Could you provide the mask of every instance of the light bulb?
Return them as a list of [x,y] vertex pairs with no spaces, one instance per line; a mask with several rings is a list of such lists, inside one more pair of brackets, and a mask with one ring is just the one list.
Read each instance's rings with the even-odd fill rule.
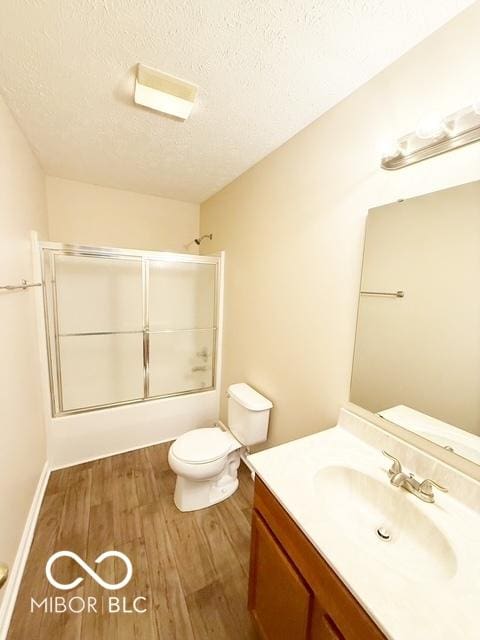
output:
[[389,160],[398,156],[402,153],[397,140],[393,139],[385,139],[380,143],[379,148],[380,153],[383,160]]
[[440,113],[436,111],[428,113],[421,117],[417,124],[416,130],[416,134],[418,138],[427,140],[437,138],[444,135],[446,132],[446,124],[444,119]]

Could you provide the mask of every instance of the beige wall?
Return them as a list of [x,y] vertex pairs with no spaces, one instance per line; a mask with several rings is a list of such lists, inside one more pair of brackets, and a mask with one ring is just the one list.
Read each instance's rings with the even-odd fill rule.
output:
[[47,196],[50,240],[76,244],[98,245],[138,249],[198,253],[198,246],[191,241],[199,234],[199,205],[165,198],[98,186],[54,177],[47,177]]
[[405,291],[405,298],[396,299],[362,296],[359,309],[351,398],[353,402],[374,412],[400,405],[405,405],[480,436],[480,407],[479,400],[480,378],[480,298],[477,294],[480,271],[480,181],[381,207],[372,211],[368,218],[362,278],[362,291]]
[[[348,399],[365,220],[370,207],[480,178],[480,143],[469,146],[394,173],[379,170],[379,142],[384,138],[412,131],[418,118],[433,107],[448,113],[469,103],[478,88],[478,69],[480,65],[480,40],[478,36],[480,2],[445,26],[201,206],[201,232],[215,234],[208,251],[226,249],[225,325],[223,387],[244,379],[274,401],[269,443],[285,441],[335,424],[340,405]],[[223,399],[222,419],[226,419],[226,403]]]
[[[0,293],[0,396],[2,436],[0,450],[0,510],[2,523],[0,527],[0,560],[12,565],[40,474],[46,459],[43,414],[40,389],[36,326],[33,290]],[[37,230],[44,239],[48,235],[43,172],[4,102],[0,96],[0,264],[1,284],[16,283],[23,278],[32,280],[30,230]]]

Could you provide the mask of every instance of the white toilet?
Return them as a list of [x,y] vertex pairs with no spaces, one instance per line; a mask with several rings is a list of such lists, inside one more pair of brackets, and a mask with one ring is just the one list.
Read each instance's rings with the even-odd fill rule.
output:
[[170,447],[168,458],[170,467],[177,475],[174,497],[175,505],[182,511],[191,511],[205,508],[226,499],[234,493],[238,486],[237,472],[240,462],[240,455],[243,448],[263,442],[267,439],[269,415],[273,405],[270,401],[245,383],[232,384],[228,389],[228,430],[224,431],[219,427],[194,429],[180,436]]

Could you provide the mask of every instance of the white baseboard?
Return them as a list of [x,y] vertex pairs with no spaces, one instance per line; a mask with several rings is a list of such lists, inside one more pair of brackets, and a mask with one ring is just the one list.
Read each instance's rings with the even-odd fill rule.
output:
[[5,640],[7,635],[9,626],[22,578],[25,566],[29,553],[41,505],[51,471],[47,461],[42,470],[27,518],[20,542],[14,562],[11,568],[9,577],[5,586],[5,590],[4,595],[0,609],[0,640]]

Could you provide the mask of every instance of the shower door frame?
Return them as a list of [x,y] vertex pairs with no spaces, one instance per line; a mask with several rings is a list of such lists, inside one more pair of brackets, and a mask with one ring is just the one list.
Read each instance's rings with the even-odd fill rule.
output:
[[[43,241],[38,243],[42,278],[44,323],[48,364],[49,387],[51,411],[53,418],[157,400],[217,390],[217,379],[220,337],[219,339],[221,313],[220,304],[223,298],[221,290],[223,261],[221,254],[209,256],[168,252],[136,250],[110,247],[66,244],[54,242]],[[66,410],[63,406],[63,393],[60,352],[60,335],[59,331],[55,265],[56,255],[141,261],[142,277],[142,310],[143,330],[119,331],[80,332],[74,335],[117,335],[129,333],[143,334],[143,397],[127,400]],[[149,268],[150,262],[211,264],[215,265],[214,301],[213,310],[213,326],[199,329],[173,329],[150,331],[149,322]],[[211,386],[153,396],[149,396],[150,384],[150,334],[209,330],[213,331],[212,352],[212,382]],[[53,324],[50,323],[47,284],[51,289]],[[52,281],[47,283],[45,270],[47,258]],[[52,353],[52,337],[55,353]],[[53,337],[50,333],[53,326]]]

